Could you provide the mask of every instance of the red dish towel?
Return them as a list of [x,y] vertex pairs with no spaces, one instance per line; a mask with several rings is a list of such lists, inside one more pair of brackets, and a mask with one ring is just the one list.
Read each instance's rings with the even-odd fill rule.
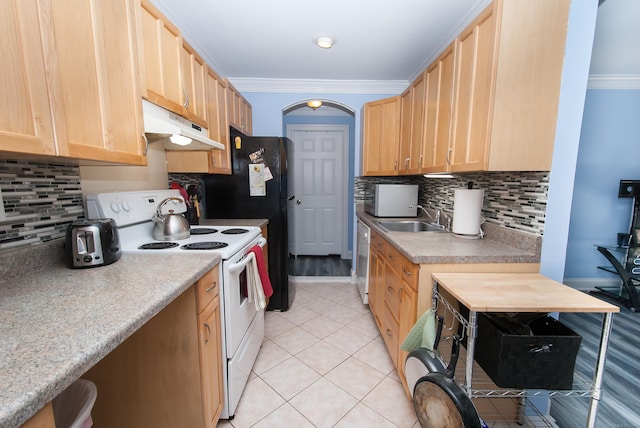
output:
[[259,245],[255,245],[248,251],[255,254],[255,258],[257,265],[260,278],[264,291],[265,297],[271,297],[273,294],[273,290],[268,274],[266,266],[262,249]]

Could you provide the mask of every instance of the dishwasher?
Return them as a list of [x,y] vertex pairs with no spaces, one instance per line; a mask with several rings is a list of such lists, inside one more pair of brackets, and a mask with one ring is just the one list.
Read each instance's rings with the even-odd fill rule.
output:
[[357,232],[358,239],[357,244],[357,262],[356,267],[357,285],[364,304],[368,304],[369,276],[369,262],[370,240],[370,228],[365,223],[358,219]]

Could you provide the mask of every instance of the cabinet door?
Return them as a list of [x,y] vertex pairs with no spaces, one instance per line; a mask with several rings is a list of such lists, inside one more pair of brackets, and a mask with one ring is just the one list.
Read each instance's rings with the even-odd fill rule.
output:
[[399,153],[399,169],[398,174],[403,175],[408,174],[409,166],[411,158],[411,144],[412,122],[412,89],[410,85],[401,95],[401,115]]
[[70,0],[63,2],[50,0],[56,49],[55,74],[50,74],[52,91],[51,95],[58,148],[58,154],[79,158],[141,164],[145,164],[142,115],[140,96],[137,35],[136,30],[136,11],[132,0],[114,2],[107,0]]
[[226,100],[227,118],[229,126],[232,126],[237,129],[241,131],[240,123],[240,95],[233,85],[227,80],[226,83],[227,87],[226,94]]
[[183,95],[181,81],[181,64],[182,40],[179,30],[167,19],[147,0],[142,0],[141,6],[142,35],[144,66],[144,80],[145,84],[143,92],[144,97],[155,104],[160,105],[178,114],[183,114]]
[[363,131],[363,175],[380,176],[398,175],[398,163],[400,128],[401,97],[397,96],[365,104],[363,118],[364,122]]
[[252,126],[252,108],[251,104],[247,102],[245,106],[246,112],[246,116],[245,133],[248,135],[253,135]]
[[[402,343],[417,320],[416,316],[417,298],[417,294],[410,285],[403,281],[402,290],[401,307],[399,331],[398,335],[400,344]],[[406,379],[404,371],[404,362],[408,353],[402,350],[398,347],[398,367],[399,374],[405,383]]]
[[455,58],[454,52],[454,44],[451,44],[426,70],[427,83],[425,131],[422,165],[421,172],[442,172],[448,170],[449,154],[450,125],[453,99],[453,85]]
[[200,346],[201,385],[202,389],[204,419],[207,427],[213,428],[216,427],[222,408],[223,395],[222,368],[221,330],[219,296],[216,296],[203,312],[198,317],[198,330]]
[[399,163],[399,173],[408,175],[417,174],[420,172],[423,145],[425,113],[426,81],[426,73],[422,73],[411,85],[407,90],[409,94],[402,96],[402,118]]
[[230,142],[229,139],[229,126],[227,120],[226,87],[226,82],[214,73],[212,70],[208,69],[206,79],[208,128],[210,138],[221,143],[225,146],[224,150],[212,150],[210,154],[211,158],[211,168],[209,172],[219,174],[231,174]]
[[55,423],[52,404],[49,403],[23,424],[20,428],[55,428]]
[[251,135],[251,128],[250,124],[251,118],[251,106],[245,98],[241,96],[240,99],[240,124],[242,132],[247,135]]
[[[3,60],[0,66],[0,72],[3,82],[3,93],[0,99],[0,150],[14,152],[52,155],[56,154],[53,131],[53,126],[46,78],[40,19],[39,12],[45,17],[50,15],[48,3],[37,5],[35,0],[0,1],[0,50],[3,54]],[[49,42],[51,35],[43,41]]]
[[493,59],[495,35],[495,27],[493,10],[490,6],[457,38],[456,54],[457,58],[457,71],[455,81],[455,97],[451,145],[450,166],[450,171],[476,171],[486,169],[489,146],[489,121],[491,105],[491,93],[493,82]]
[[190,120],[204,127],[208,127],[207,119],[205,78],[207,70],[204,60],[200,57],[190,45],[183,41],[182,54],[182,72],[183,96],[182,103],[185,108],[184,116]]

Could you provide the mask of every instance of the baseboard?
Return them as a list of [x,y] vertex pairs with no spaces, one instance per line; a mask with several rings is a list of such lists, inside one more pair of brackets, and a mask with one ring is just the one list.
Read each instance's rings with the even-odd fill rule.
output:
[[619,279],[611,278],[565,278],[563,281],[564,284],[578,290],[583,291],[588,291],[596,289],[598,286],[602,287],[619,286],[621,282]]

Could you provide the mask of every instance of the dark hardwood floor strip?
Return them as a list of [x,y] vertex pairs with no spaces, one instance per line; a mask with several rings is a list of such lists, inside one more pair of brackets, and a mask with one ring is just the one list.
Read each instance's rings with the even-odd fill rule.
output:
[[289,259],[289,275],[294,276],[317,276],[336,277],[351,276],[351,260],[342,259],[338,256],[299,256],[295,257],[291,256]]
[[[608,350],[603,381],[603,395],[599,405],[596,426],[605,428],[640,427],[640,365],[640,314],[622,308],[620,313],[615,315]],[[559,316],[561,321],[582,336],[582,345],[576,361],[576,371],[587,378],[592,379],[596,360],[602,323],[602,314],[564,313]],[[580,428],[585,426],[589,403],[589,399],[577,398],[553,398],[551,413],[560,428]]]

